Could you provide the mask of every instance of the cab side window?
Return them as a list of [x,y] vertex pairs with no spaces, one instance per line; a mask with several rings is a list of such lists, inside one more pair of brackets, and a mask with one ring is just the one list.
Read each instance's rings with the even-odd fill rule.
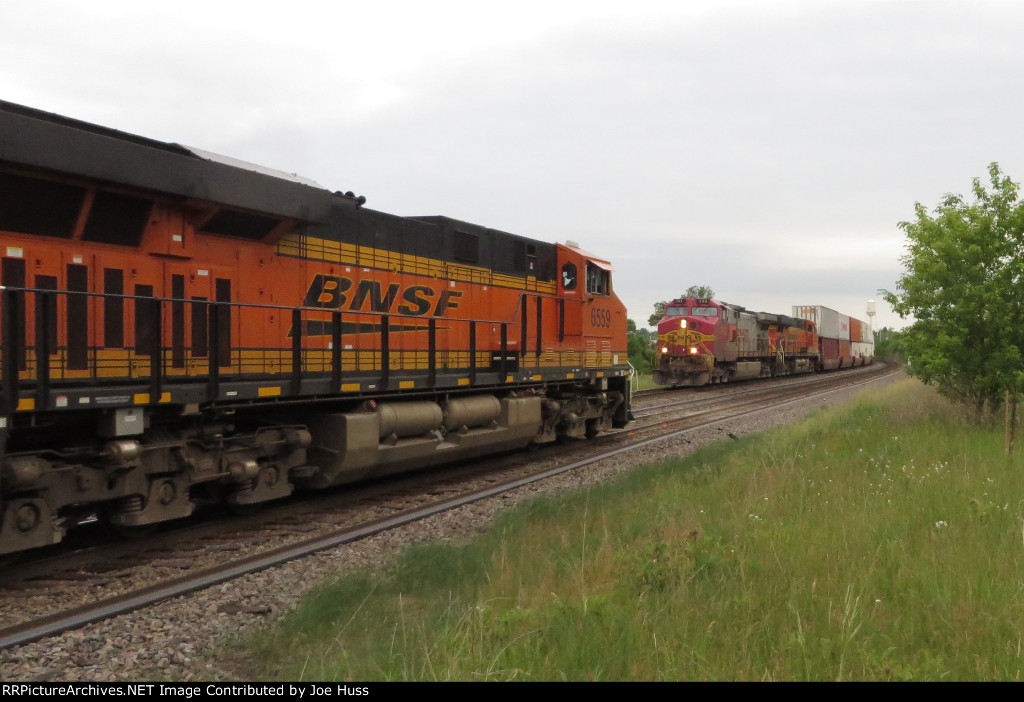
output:
[[591,294],[608,295],[610,290],[610,272],[588,262],[587,265],[587,293]]
[[563,265],[561,272],[562,276],[562,287],[566,290],[574,290],[577,286],[577,266],[573,263],[567,263]]

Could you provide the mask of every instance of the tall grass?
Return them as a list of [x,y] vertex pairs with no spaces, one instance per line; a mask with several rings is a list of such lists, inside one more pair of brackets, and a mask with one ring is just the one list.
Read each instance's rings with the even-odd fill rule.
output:
[[659,385],[654,384],[652,374],[638,374],[636,378],[636,384],[635,389],[636,391],[645,390],[656,389],[664,387]]
[[438,543],[411,548],[388,573],[354,575],[322,588],[279,628],[249,642],[254,678],[323,680],[1016,680],[1021,675],[1024,632],[1024,575],[1022,525],[1024,461],[1003,455],[1001,429],[963,422],[956,408],[912,381],[869,396],[843,410],[819,412],[801,424],[710,447],[684,459],[653,465],[568,498],[543,498],[504,514],[488,533],[468,544]]

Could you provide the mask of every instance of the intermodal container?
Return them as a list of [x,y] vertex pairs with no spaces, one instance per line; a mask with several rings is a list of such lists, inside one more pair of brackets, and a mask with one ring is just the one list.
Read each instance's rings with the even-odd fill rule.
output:
[[855,361],[855,365],[864,365],[872,363],[874,352],[874,344],[867,342],[851,342],[851,350],[854,356]]
[[856,318],[850,317],[850,341],[855,342],[860,342],[864,341],[864,323]]
[[822,368],[827,370],[838,368],[840,363],[839,340],[825,337],[819,337],[819,343],[820,355],[819,362]]
[[840,361],[840,367],[845,368],[853,365],[853,357],[851,347],[851,342],[847,340],[839,340],[838,342]]
[[861,321],[862,333],[862,337],[861,341],[873,344],[873,331],[870,323]]
[[793,305],[792,310],[792,315],[797,318],[809,320],[815,323],[820,336],[831,339],[850,340],[850,319],[847,315],[843,315],[836,311],[820,305]]

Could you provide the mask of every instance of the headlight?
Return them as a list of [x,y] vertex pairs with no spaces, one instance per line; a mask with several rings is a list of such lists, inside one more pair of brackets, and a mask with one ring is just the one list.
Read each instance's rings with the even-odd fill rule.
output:
[[668,353],[668,347],[666,346],[667,347],[662,347],[661,352],[661,353],[666,354]]
[[687,326],[687,320],[683,319],[681,320],[680,321],[680,328],[685,329]]
[[690,353],[695,355],[696,353],[697,355],[698,351],[697,347],[690,347]]

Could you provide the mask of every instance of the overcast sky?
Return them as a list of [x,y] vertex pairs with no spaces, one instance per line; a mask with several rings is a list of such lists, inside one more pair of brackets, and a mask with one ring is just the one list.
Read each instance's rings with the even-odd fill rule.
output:
[[1024,47],[1024,2],[867,0],[494,2],[398,1],[193,2],[0,0],[0,98],[157,139],[177,142],[306,176],[331,189],[366,195],[368,207],[405,216],[440,214],[547,241],[572,240],[614,262],[614,288],[642,327],[657,300],[671,299],[691,285],[710,285],[719,299],[768,312],[787,312],[793,304],[821,304],[865,320],[867,299],[878,300],[876,327],[904,325],[880,298],[878,288],[894,289],[905,241],[897,223],[912,218],[916,201],[933,208],[947,192],[967,193],[993,160],[1016,182],[1024,181]]

